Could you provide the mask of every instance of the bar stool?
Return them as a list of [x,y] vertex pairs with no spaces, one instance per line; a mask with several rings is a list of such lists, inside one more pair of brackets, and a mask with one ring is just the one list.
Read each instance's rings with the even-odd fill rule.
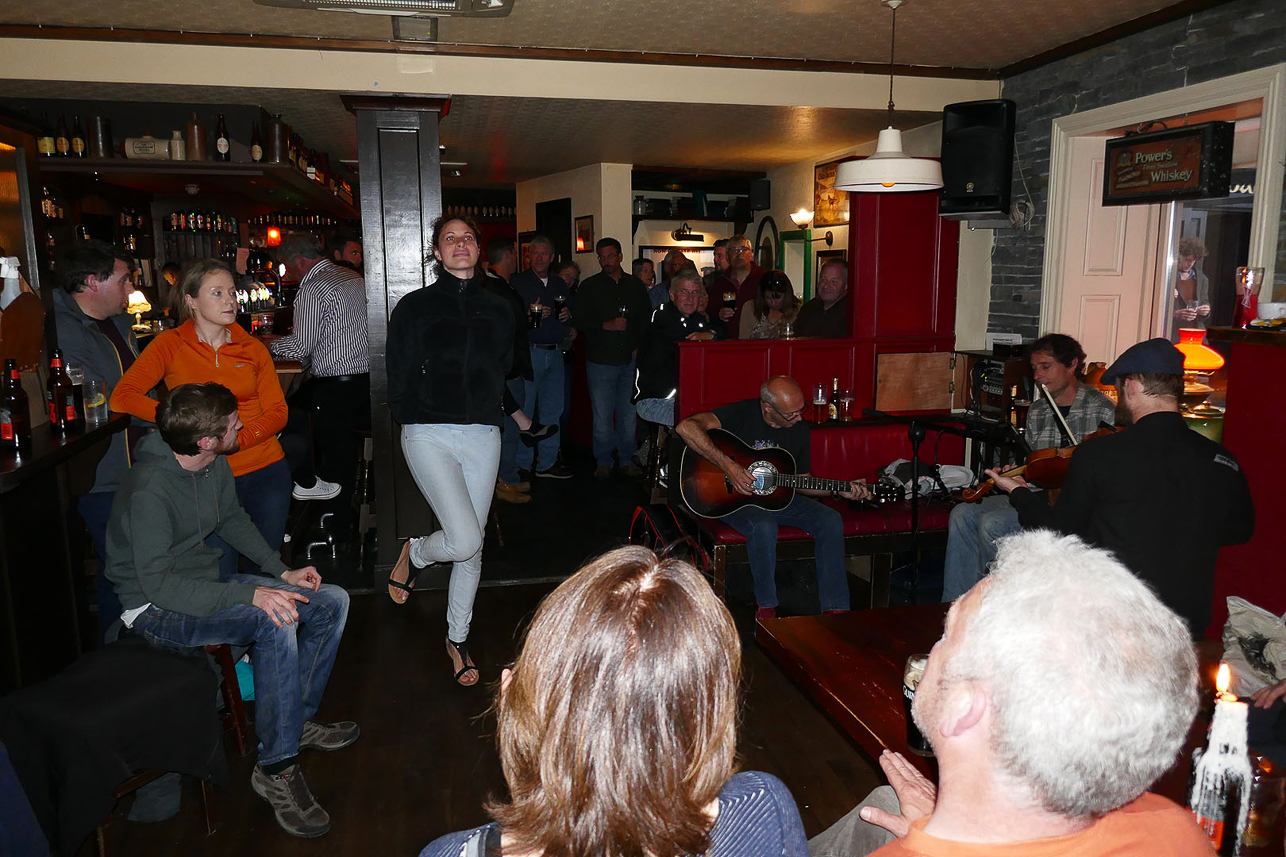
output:
[[375,487],[374,481],[373,445],[371,428],[357,428],[356,433],[360,440],[352,502],[355,513],[354,517],[359,541],[364,540],[369,531],[378,525]]

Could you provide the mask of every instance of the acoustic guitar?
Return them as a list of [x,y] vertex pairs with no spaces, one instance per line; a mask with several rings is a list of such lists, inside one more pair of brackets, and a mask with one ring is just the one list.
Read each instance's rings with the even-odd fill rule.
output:
[[683,449],[680,470],[680,493],[689,509],[696,515],[707,518],[722,518],[748,505],[771,511],[780,511],[790,504],[797,488],[826,491],[848,491],[850,480],[828,479],[796,474],[795,460],[789,452],[780,448],[754,449],[731,432],[721,429],[711,429],[708,433],[713,444],[723,453],[746,469],[755,479],[753,495],[748,496],[737,492],[722,470],[689,447]]

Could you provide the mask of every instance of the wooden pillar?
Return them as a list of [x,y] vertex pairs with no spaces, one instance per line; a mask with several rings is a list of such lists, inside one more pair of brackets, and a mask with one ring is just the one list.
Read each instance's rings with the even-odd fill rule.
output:
[[432,222],[442,211],[438,122],[450,109],[447,97],[344,96],[344,103],[357,117],[364,264],[368,301],[373,446],[375,459],[379,536],[377,569],[392,567],[406,537],[426,535],[435,529],[435,519],[410,476],[400,449],[400,427],[394,423],[388,410],[387,335],[389,316],[400,298],[427,284],[429,275],[423,259],[429,254]]

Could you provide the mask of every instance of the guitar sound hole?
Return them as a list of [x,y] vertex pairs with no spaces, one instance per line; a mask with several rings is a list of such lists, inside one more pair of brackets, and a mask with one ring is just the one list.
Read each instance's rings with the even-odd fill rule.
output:
[[778,472],[775,466],[766,461],[761,460],[753,463],[747,469],[756,480],[756,486],[753,493],[759,496],[765,496],[774,492],[777,488],[776,479]]

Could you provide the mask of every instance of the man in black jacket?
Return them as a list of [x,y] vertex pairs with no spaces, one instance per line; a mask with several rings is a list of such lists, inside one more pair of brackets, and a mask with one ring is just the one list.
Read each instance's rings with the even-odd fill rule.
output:
[[1183,387],[1183,354],[1165,339],[1155,338],[1128,348],[1103,376],[1104,383],[1116,383],[1119,404],[1118,425],[1133,424],[1125,432],[1084,442],[1071,460],[1057,504],[1051,507],[1045,494],[1029,491],[1023,478],[996,476],[997,487],[1007,491],[1025,529],[1048,528],[1079,536],[1113,553],[1132,571],[1155,589],[1162,600],[1185,619],[1194,638],[1202,637],[1210,620],[1216,559],[1220,546],[1247,542],[1254,531],[1254,511],[1246,479],[1233,455],[1220,445],[1189,429],[1177,410]]
[[699,274],[691,267],[675,273],[669,283],[669,300],[657,308],[652,317],[651,325],[639,350],[636,385],[637,392],[636,411],[642,419],[670,427],[674,426],[674,405],[677,388],[677,340],[706,341],[726,338],[726,326],[719,320],[708,320],[696,310],[703,287]]

